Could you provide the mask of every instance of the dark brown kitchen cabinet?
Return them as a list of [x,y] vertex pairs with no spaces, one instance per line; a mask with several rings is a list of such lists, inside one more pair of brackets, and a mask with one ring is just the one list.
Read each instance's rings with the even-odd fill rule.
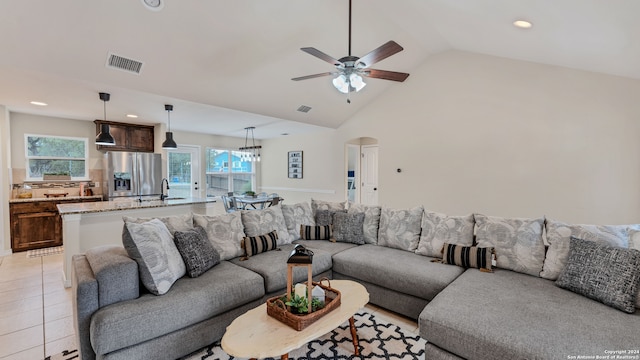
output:
[[154,125],[145,125],[124,123],[100,120],[95,120],[96,128],[96,135],[100,132],[101,124],[108,124],[110,128],[110,133],[114,138],[116,144],[112,146],[96,145],[98,150],[113,151],[127,151],[150,152],[154,152]]
[[10,203],[10,214],[11,242],[13,252],[17,252],[41,248],[57,246],[63,245],[62,232],[62,219],[58,212],[56,205],[62,203],[97,201],[100,199],[92,198],[87,199],[73,199],[63,200],[35,201],[15,203]]

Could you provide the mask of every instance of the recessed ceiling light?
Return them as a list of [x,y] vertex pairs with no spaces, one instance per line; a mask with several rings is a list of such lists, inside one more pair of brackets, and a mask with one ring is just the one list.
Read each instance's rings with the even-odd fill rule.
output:
[[37,101],[31,101],[30,104],[40,106],[47,106],[48,104],[43,102]]
[[156,11],[158,11],[162,9],[164,5],[164,0],[142,0],[142,3],[149,9]]
[[532,27],[534,25],[530,22],[525,20],[517,20],[513,22],[513,25],[516,27],[524,29],[528,29]]
[[131,118],[138,118],[138,116],[134,114],[127,114],[126,117]]

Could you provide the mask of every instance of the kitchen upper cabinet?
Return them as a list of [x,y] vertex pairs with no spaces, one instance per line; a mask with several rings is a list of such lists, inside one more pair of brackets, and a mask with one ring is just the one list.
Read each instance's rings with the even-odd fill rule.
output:
[[15,203],[10,203],[10,217],[11,237],[12,251],[17,252],[48,247],[59,246],[63,245],[62,232],[62,219],[58,212],[56,205],[61,203],[82,202],[99,201],[99,198],[88,198],[86,199],[52,200],[46,201],[34,201]]
[[108,124],[110,128],[110,133],[114,138],[116,144],[112,146],[96,145],[98,150],[113,151],[127,151],[150,152],[154,152],[154,126],[146,125],[122,123],[100,120],[95,120],[96,128],[96,136],[100,131],[101,124]]

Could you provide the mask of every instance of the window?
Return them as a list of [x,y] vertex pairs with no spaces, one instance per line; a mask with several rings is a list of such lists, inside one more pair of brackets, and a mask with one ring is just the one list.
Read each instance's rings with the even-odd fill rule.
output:
[[27,174],[27,179],[32,180],[42,180],[44,174],[70,175],[72,179],[88,179],[88,142],[87,138],[77,138],[56,136],[38,135],[33,135],[25,134],[25,154]]
[[241,157],[245,152],[226,149],[207,148],[206,153],[206,175],[207,197],[225,195],[229,192],[243,193],[255,189],[255,163],[247,161],[242,161]]

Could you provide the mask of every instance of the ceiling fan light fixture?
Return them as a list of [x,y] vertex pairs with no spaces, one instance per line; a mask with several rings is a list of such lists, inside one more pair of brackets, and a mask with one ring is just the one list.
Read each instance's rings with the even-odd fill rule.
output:
[[350,77],[350,84],[355,90],[357,92],[363,89],[366,85],[361,76],[357,74],[351,74]]
[[334,78],[332,82],[335,88],[342,93],[346,93],[345,94],[349,92],[349,83],[345,75],[343,73],[335,78]]

